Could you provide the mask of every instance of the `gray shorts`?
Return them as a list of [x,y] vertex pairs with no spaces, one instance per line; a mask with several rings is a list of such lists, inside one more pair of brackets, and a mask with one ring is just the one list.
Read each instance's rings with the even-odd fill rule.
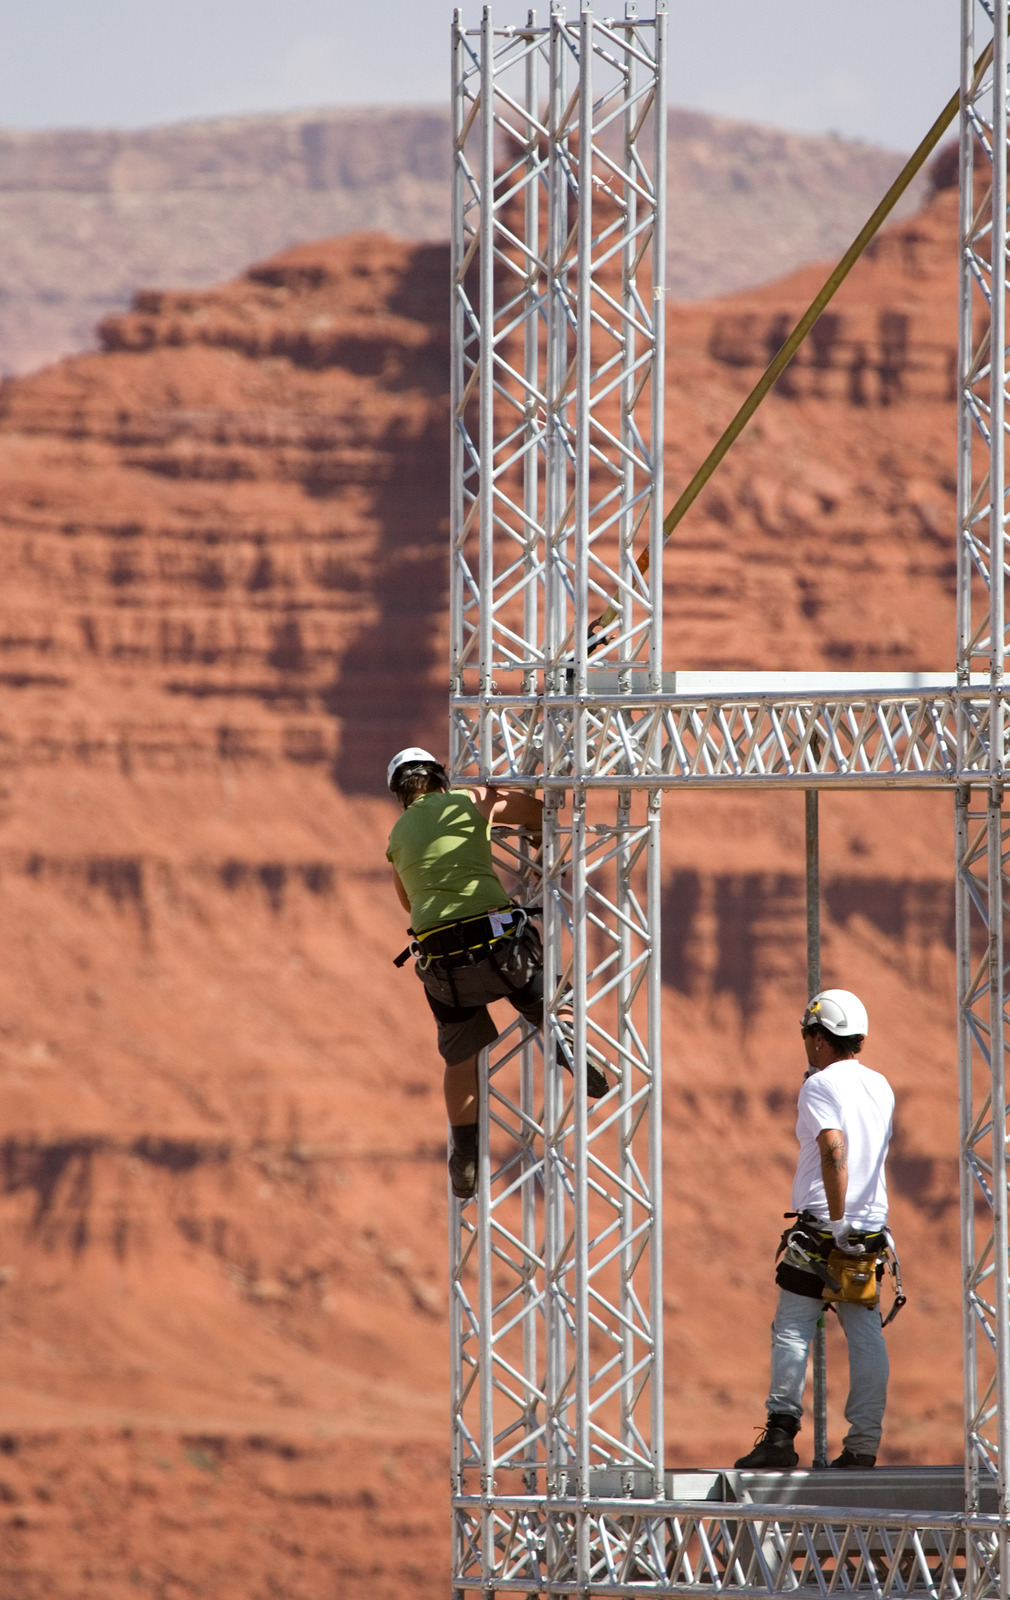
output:
[[417,963],[414,968],[424,987],[427,1001],[437,1021],[438,1049],[446,1064],[460,1063],[495,1041],[499,1032],[488,1011],[487,1003],[504,998],[537,1030],[543,1026],[543,955],[539,933],[529,924],[522,934],[495,947],[491,957],[450,968],[435,959],[424,971]]

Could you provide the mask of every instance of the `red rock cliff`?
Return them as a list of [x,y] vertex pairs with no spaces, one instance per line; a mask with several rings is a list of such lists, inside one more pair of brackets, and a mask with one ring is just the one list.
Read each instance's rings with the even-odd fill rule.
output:
[[[240,1594],[442,1595],[446,1560],[443,1121],[430,1025],[411,975],[388,964],[403,939],[382,853],[392,810],[381,789],[388,751],[405,742],[441,743],[445,719],[447,251],[361,236],[291,251],[215,291],[147,294],[102,328],[102,349],[0,390],[3,599],[0,609],[0,880],[5,910],[0,984],[2,1492],[19,1592]],[[668,549],[668,666],[941,667],[953,661],[954,408],[950,395],[956,216],[944,193],[854,272],[820,337],[788,374]],[[798,797],[670,797],[665,804],[669,1452],[681,1464],[723,1463],[746,1445],[761,1418],[771,1255],[787,1200],[803,983],[802,805]],[[864,992],[873,1020],[870,1059],[890,1073],[900,1098],[891,1187],[914,1303],[894,1327],[889,1460],[957,1459],[960,1443],[949,800],[946,796],[827,797],[822,807],[826,979]],[[667,409],[671,500],[820,279],[812,272],[736,299],[671,311]]]

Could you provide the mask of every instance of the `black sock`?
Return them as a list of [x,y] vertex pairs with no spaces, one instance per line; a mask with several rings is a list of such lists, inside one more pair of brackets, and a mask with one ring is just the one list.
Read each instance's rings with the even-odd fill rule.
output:
[[464,1157],[476,1159],[478,1152],[478,1123],[460,1125],[451,1125],[453,1148]]

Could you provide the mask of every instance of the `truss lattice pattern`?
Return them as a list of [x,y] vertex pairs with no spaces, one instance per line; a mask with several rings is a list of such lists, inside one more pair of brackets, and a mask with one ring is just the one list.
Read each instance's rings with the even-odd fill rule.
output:
[[[977,1507],[982,1486],[995,1483],[1001,1515],[1010,1514],[1010,1299],[1008,1295],[1005,918],[1007,903],[1006,830],[1003,818],[1005,759],[1006,418],[1007,110],[1008,0],[964,0],[962,50],[958,619],[958,670],[963,683],[979,657],[985,659],[989,678],[988,759],[985,790],[960,789],[957,806],[957,891],[962,1242],[964,1273],[965,1402],[969,1507]],[[964,704],[959,715],[959,765],[976,739]]]
[[[587,693],[577,705],[572,698],[497,695],[484,714],[493,749],[487,777],[500,785],[519,780],[537,764],[545,784],[619,789],[632,782],[638,787],[736,787],[774,782],[776,786],[922,787],[988,778],[993,707],[989,693],[953,688],[945,691],[890,693],[883,691],[822,697],[797,694],[750,696],[735,692],[701,697],[684,694]],[[479,714],[475,702],[453,703],[454,733],[463,762],[478,761]]]
[[[489,1054],[483,1072],[479,1201],[452,1212],[453,1587],[457,1593],[827,1595],[838,1592],[947,1597],[1010,1595],[1010,1394],[1005,1057],[1005,767],[1007,0],[962,0],[962,60],[957,671],[942,688],[682,692],[661,674],[661,590],[665,0],[643,21],[630,0],[623,21],[601,20],[584,0],[572,21],[556,0],[545,23],[495,32],[489,8],[476,32],[454,23],[453,486],[451,565],[451,766],[479,781],[542,786],[547,800],[542,861],[515,851],[523,894],[542,899],[547,987],[542,1037],[515,1023]],[[663,1466],[659,1100],[659,791],[679,787],[943,786],[957,794],[957,901],[968,1505],[962,1517],[670,1501]],[[592,1066],[607,1074],[607,1096],[589,1102],[585,1075]],[[624,1498],[607,1500],[600,1474],[618,1477]]]
[[[658,1088],[654,1075],[658,965],[653,934],[658,888],[658,809],[654,803],[635,818],[624,796],[615,822],[596,826],[583,814],[548,830],[544,860],[520,873],[526,895],[543,901],[548,964],[546,1046],[518,1020],[495,1044],[482,1077],[482,1160],[478,1202],[462,1208],[459,1232],[453,1231],[454,1477],[460,1487],[475,1473],[484,1484],[518,1472],[524,1485],[574,1485],[600,1464],[653,1473],[661,1470],[654,1441],[661,1438],[661,1353],[655,1333],[659,1321]],[[609,1092],[591,1104],[586,1098],[586,1062],[607,1078]],[[520,846],[499,866],[504,878],[524,863]]]
[[[589,619],[614,600],[615,619],[599,640],[598,660],[647,662],[658,672],[658,559],[648,582],[632,558],[645,545],[660,553],[662,512],[662,461],[665,121],[662,42],[666,4],[648,21],[602,21],[587,3],[571,24],[556,0],[547,26],[495,33],[487,10],[479,33],[455,32],[453,511],[451,591],[453,678],[457,694],[468,684],[488,694],[493,676],[528,690],[563,677],[574,650],[584,673]],[[486,765],[491,752],[487,734],[478,736]]]
[[[589,618],[613,602],[613,620],[600,634],[596,658],[627,677],[634,665],[661,684],[658,577],[661,570],[665,109],[663,0],[645,21],[630,3],[622,20],[605,20],[584,0],[571,22],[556,2],[544,24],[496,33],[488,9],[477,33],[455,30],[453,481],[451,640],[454,703],[474,697],[474,716],[453,719],[452,767],[492,781],[502,769],[501,694],[554,695],[587,678]],[[456,1520],[454,1575],[495,1568],[496,1498],[513,1480],[546,1496],[587,1492],[598,1466],[663,1482],[659,1084],[659,801],[623,791],[601,808],[568,780],[569,796],[547,795],[540,887],[547,977],[543,1034],[525,1037],[519,1023],[489,1052],[482,1078],[481,1182],[451,1231],[453,1304],[453,1481],[457,1498],[479,1486],[485,1502],[476,1523]],[[586,742],[585,718],[571,731],[527,716],[513,773],[526,782],[565,765],[564,741]],[[643,576],[634,558],[643,547],[653,549],[655,581]],[[590,1101],[586,1076],[603,1073],[608,1092]]]
[[487,1518],[476,1501],[459,1500],[455,1514],[463,1560],[454,1582],[463,1594],[491,1585],[495,1594],[571,1595],[593,1593],[614,1597],[701,1594],[820,1600],[829,1595],[861,1594],[943,1600],[963,1600],[969,1567],[977,1600],[999,1593],[999,1519],[993,1516],[882,1514],[744,1505],[720,1505],[597,1498],[588,1507],[573,1501],[546,1506],[533,1498],[516,1496],[500,1500]]

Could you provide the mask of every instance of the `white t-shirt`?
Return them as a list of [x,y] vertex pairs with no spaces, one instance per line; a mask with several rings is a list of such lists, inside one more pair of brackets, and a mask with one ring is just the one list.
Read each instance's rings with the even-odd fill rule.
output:
[[796,1134],[800,1149],[792,1193],[792,1209],[809,1211],[828,1220],[829,1210],[822,1175],[818,1134],[826,1128],[840,1128],[846,1143],[848,1178],[844,1218],[858,1229],[884,1225],[888,1209],[885,1175],[885,1161],[891,1136],[894,1096],[886,1078],[853,1059],[844,1059],[810,1075],[799,1092]]

